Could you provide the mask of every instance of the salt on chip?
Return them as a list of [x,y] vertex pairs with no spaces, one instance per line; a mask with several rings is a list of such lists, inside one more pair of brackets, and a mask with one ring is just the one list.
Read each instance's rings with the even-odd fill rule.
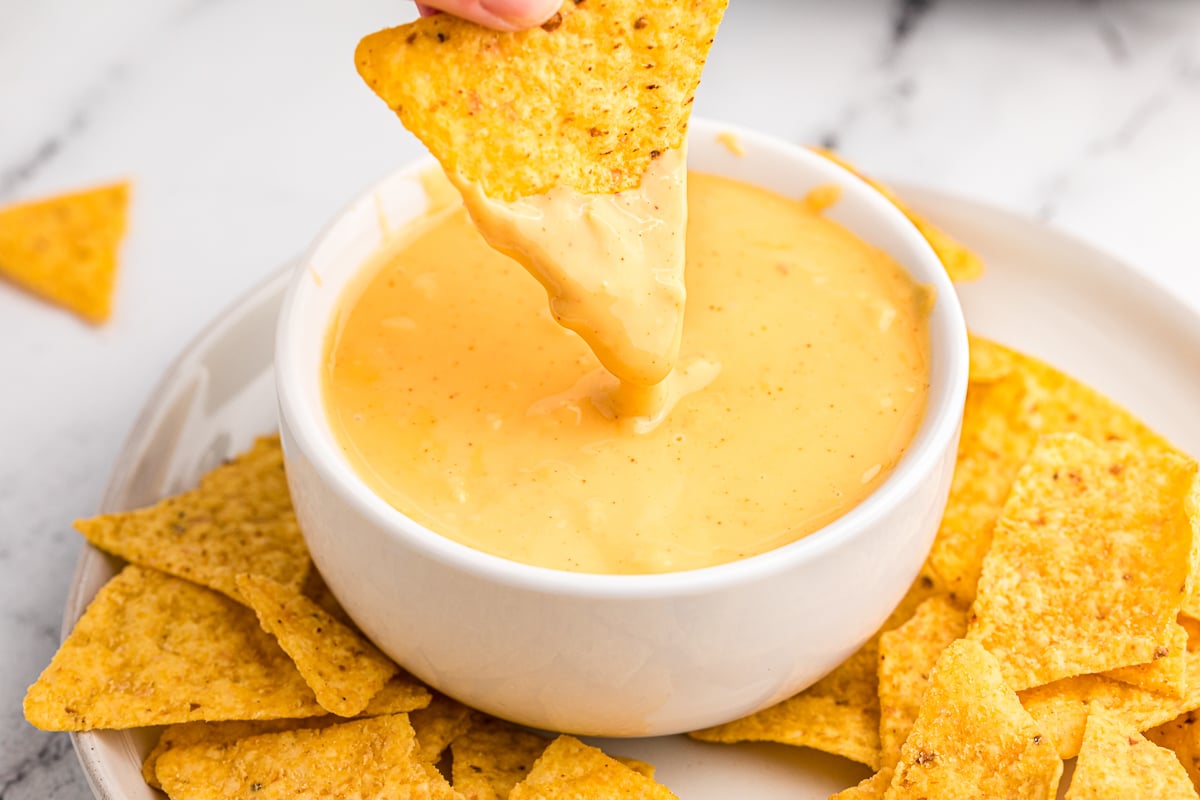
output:
[[946,597],[934,597],[924,602],[909,621],[898,628],[884,633],[880,638],[878,669],[881,722],[880,729],[881,763],[887,767],[899,761],[901,748],[916,718],[926,692],[931,674],[939,656],[951,643],[965,635],[967,627],[967,613]]
[[828,675],[806,690],[780,703],[732,722],[693,732],[688,735],[702,741],[728,743],[747,741],[767,741],[812,748],[844,757],[876,769],[880,767],[880,717],[877,676],[878,638],[873,639]]
[[1112,713],[1142,731],[1161,725],[1192,709],[1200,708],[1200,653],[1189,651],[1186,656],[1187,688],[1182,698],[1142,689],[1098,675],[1084,675],[1066,679],[1020,692],[1021,703],[1048,733],[1058,749],[1061,758],[1072,758],[1078,754],[1083,740],[1086,722],[1090,714],[1102,710]]
[[102,323],[110,317],[118,264],[118,249],[126,229],[129,183],[122,182],[0,209],[0,274],[37,295],[72,311],[89,322]]
[[278,437],[262,437],[246,452],[201,478],[198,488],[143,509],[76,521],[75,528],[95,546],[137,564],[158,569],[214,589],[242,602],[236,586],[236,575],[246,573],[265,576],[296,590],[303,586],[312,565],[291,504]]
[[506,800],[515,785],[523,780],[549,744],[549,740],[496,719],[477,713],[466,733],[457,737],[451,744],[453,785],[456,791],[472,800]]
[[586,745],[573,737],[564,735],[554,740],[537,760],[524,780],[514,786],[509,796],[512,800],[601,800],[635,798],[642,800],[670,800],[676,798],[667,788],[605,754],[599,749]]
[[25,717],[33,726],[46,730],[82,731],[101,728],[118,729],[201,720],[301,718],[325,713],[287,655],[260,627],[252,612],[216,592],[156,571],[130,565],[103,587],[36,683],[29,688],[24,704]]
[[349,718],[361,712],[397,671],[397,666],[362,635],[338,621],[314,602],[295,590],[263,576],[242,574],[237,577],[237,590],[258,616],[260,624],[274,637],[293,660],[323,707],[335,714]]
[[828,800],[882,800],[893,776],[893,770],[890,766],[877,772],[873,775],[865,779],[855,786],[832,795]]
[[542,27],[520,32],[496,32],[448,15],[437,15],[370,35],[360,42],[355,56],[359,74],[429,149],[446,171],[480,184],[486,196],[509,201],[566,186],[584,194],[610,194],[637,187],[652,160],[665,151],[683,146],[695,89],[728,0],[590,0],[564,3],[560,11]]
[[418,757],[415,735],[405,714],[354,721],[319,729],[304,729],[256,736],[221,745],[200,744],[172,749],[159,758],[156,769],[163,788],[172,797],[206,800],[253,796],[257,800],[300,800],[335,797],[424,798],[428,800],[453,800],[458,797],[436,770]]
[[1147,740],[1132,726],[1117,717],[1101,712],[1089,716],[1083,743],[1070,785],[1065,795],[1065,800],[1138,800],[1196,800],[1197,794],[1186,771],[1174,753]]
[[1145,732],[1146,738],[1160,746],[1172,751],[1184,767],[1194,787],[1200,790],[1200,711],[1189,711],[1170,721]]
[[975,335],[971,340],[971,370],[986,377],[969,385],[957,460],[949,501],[928,561],[950,590],[962,603],[973,600],[982,562],[991,542],[992,530],[1018,472],[1042,433],[1076,432],[1098,442],[1125,441],[1144,449],[1171,450],[1169,443],[1111,400],[1042,362]]
[[872,187],[904,214],[929,244],[945,268],[951,279],[956,282],[974,280],[982,276],[984,269],[983,261],[978,255],[913,209],[898,196],[894,190],[882,183],[867,176],[855,166],[834,151],[824,148],[812,148],[815,152],[845,169]]
[[902,750],[901,758],[885,797],[889,800],[932,798],[950,800],[980,797],[1047,800],[1055,798],[1063,767],[1052,743],[1032,717],[1023,709],[1015,693],[1005,683],[996,660],[976,642],[962,638],[949,646],[938,660],[921,709]]
[[472,720],[472,710],[452,699],[437,693],[426,708],[409,713],[410,721],[416,733],[420,756],[423,760],[436,764],[447,747],[457,738],[470,728]]
[[1184,504],[1197,474],[1196,463],[1172,453],[1145,453],[1127,444],[1098,445],[1074,433],[1044,436],[1019,474],[995,530],[992,545],[984,561],[968,634],[997,657],[1009,685],[1018,691],[1073,676],[1150,662],[1163,654],[1189,583],[1194,540]]

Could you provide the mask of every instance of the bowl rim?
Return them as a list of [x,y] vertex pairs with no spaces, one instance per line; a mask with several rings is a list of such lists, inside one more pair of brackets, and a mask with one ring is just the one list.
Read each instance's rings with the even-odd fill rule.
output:
[[[859,504],[825,526],[793,542],[750,557],[706,567],[664,573],[618,574],[576,572],[527,564],[475,549],[417,523],[374,493],[335,447],[332,429],[323,437],[318,430],[329,425],[320,397],[309,397],[302,387],[300,349],[292,343],[292,321],[304,291],[312,291],[309,275],[314,256],[332,233],[341,227],[358,204],[389,184],[437,165],[428,155],[391,172],[349,202],[326,224],[299,260],[283,301],[276,330],[275,375],[281,425],[289,431],[322,482],[362,517],[427,558],[491,582],[545,595],[628,599],[707,594],[761,580],[793,569],[874,530],[932,475],[947,452],[954,453],[963,415],[969,370],[968,336],[965,319],[952,282],[935,253],[907,216],[861,178],[806,148],[735,125],[693,118],[688,136],[734,135],[748,151],[759,150],[804,163],[805,168],[827,176],[845,192],[854,192],[876,217],[907,241],[921,263],[901,265],[918,280],[931,286],[937,298],[929,320],[931,360],[944,359],[946,380],[931,388],[925,415],[910,445],[888,478]],[[331,320],[321,320],[325,331]]]

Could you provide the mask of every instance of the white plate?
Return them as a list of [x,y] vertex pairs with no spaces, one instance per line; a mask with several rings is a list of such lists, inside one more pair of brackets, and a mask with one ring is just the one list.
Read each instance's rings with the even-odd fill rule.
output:
[[[969,323],[975,331],[1050,361],[1120,401],[1190,453],[1200,453],[1200,318],[1175,298],[1111,257],[1043,226],[991,208],[930,191],[911,189],[902,192],[914,205],[979,250],[989,263],[986,278],[960,288]],[[275,429],[275,398],[271,361],[275,319],[287,278],[285,270],[238,302],[202,333],[165,375],[128,439],[102,503],[104,513],[144,505],[193,485],[199,476],[251,442],[255,435]],[[684,800],[715,800],[742,795],[760,800],[824,798],[870,774],[865,768],[834,756],[778,745],[708,745],[679,737],[605,742],[603,747],[614,754],[636,756],[657,765],[659,778]],[[142,758],[154,741],[153,731],[75,733],[73,740],[91,787],[101,800],[152,800],[163,796],[144,785],[139,771]],[[64,635],[120,564],[89,546],[81,556],[65,612]]]

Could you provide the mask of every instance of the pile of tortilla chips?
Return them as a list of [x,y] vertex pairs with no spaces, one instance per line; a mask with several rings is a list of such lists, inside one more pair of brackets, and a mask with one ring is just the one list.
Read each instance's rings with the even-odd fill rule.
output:
[[975,336],[971,343],[971,379],[950,502],[928,561],[905,600],[875,637],[833,673],[795,698],[745,718],[691,735],[713,742],[770,741],[806,746],[854,759],[878,772],[838,798],[1055,798],[1065,759],[1079,757],[1067,797],[1197,798],[1200,728],[1191,724],[1200,706],[1200,581],[1200,486],[1195,463],[1110,400],[1039,361]]
[[146,781],[175,798],[213,798],[250,793],[260,797],[405,796],[439,798],[540,798],[573,791],[591,797],[674,797],[653,780],[653,768],[641,762],[613,759],[567,735],[552,742],[439,696],[402,671],[355,628],[314,569],[297,526],[285,479],[279,439],[271,436],[200,480],[198,488],[149,508],[79,521],[76,526],[90,542],[131,562],[100,591],[25,699],[25,717],[39,729],[72,731],[167,726],[142,767]]

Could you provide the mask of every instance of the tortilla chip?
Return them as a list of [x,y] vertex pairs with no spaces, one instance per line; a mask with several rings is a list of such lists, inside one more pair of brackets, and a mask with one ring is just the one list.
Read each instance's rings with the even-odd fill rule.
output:
[[363,717],[377,716],[411,712],[424,708],[431,704],[432,696],[428,688],[406,672],[400,671],[386,683],[383,687],[370,701],[367,706],[358,716]]
[[970,383],[950,499],[928,561],[958,600],[969,603],[974,597],[981,564],[991,542],[992,529],[1019,470],[1032,451],[1040,435],[1059,432],[1076,432],[1098,442],[1126,441],[1145,449],[1171,450],[1170,444],[1112,401],[1041,362],[977,336],[971,339],[972,370],[985,373],[989,380]]
[[845,169],[872,187],[904,214],[929,244],[953,281],[968,281],[978,279],[984,272],[983,261],[978,255],[908,206],[891,188],[861,172],[858,168],[838,154],[826,148],[814,147],[813,151]]
[[1181,614],[1177,619],[1178,624],[1187,632],[1187,650],[1200,650],[1200,621],[1185,615]]
[[1184,507],[1197,473],[1196,463],[1172,453],[1144,453],[1126,444],[1097,445],[1075,433],[1044,436],[1019,474],[996,527],[992,544],[984,561],[968,635],[995,655],[1010,686],[1018,691],[1064,678],[1150,662],[1165,656],[1191,573],[1193,537]]
[[1160,746],[1173,751],[1185,769],[1194,787],[1200,790],[1200,713],[1192,710],[1170,721],[1145,732],[1146,738]]
[[117,251],[126,229],[126,218],[130,185],[123,182],[27,203],[0,210],[0,274],[43,298],[70,310],[89,322],[102,323],[110,317],[117,270]]
[[634,758],[618,756],[611,757],[621,764],[649,779],[654,779],[656,771],[655,765]]
[[409,718],[416,733],[420,757],[425,761],[436,764],[449,744],[463,734],[471,727],[472,717],[471,709],[441,694],[436,694],[429,705],[423,709],[410,713]]
[[1168,628],[1166,643],[1155,653],[1156,659],[1148,663],[1124,667],[1104,672],[1104,676],[1152,691],[1178,696],[1182,696],[1186,690],[1186,659],[1188,632],[1184,627],[1178,624],[1171,624]]
[[252,612],[214,592],[156,571],[130,565],[101,589],[49,665],[26,695],[24,709],[27,720],[40,729],[76,731],[103,728],[118,729],[201,720],[301,718],[325,713],[288,657],[259,625]]
[[590,0],[585,3],[565,3],[559,13],[540,28],[514,33],[492,31],[448,15],[436,15],[365,37],[357,48],[356,63],[361,76],[428,148],[446,171],[480,184],[486,196],[509,201],[566,186],[585,194],[609,194],[637,187],[650,162],[663,151],[683,146],[694,93],[728,0],[655,0]]
[[[1200,620],[1200,556],[1193,561],[1189,593],[1183,604],[1181,611],[1186,616],[1196,620]],[[1186,510],[1191,523],[1194,539],[1200,543],[1200,481],[1197,481],[1186,503]]]
[[1149,800],[1196,800],[1197,796],[1187,772],[1173,753],[1147,740],[1133,727],[1119,718],[1100,712],[1088,717],[1084,740],[1070,785],[1065,795],[1065,800],[1135,800],[1140,797]]
[[302,591],[303,595],[308,598],[339,622],[358,631],[357,627],[326,583],[322,575],[314,566],[309,573]]
[[418,759],[415,735],[405,714],[349,722],[320,729],[304,729],[256,736],[221,745],[200,744],[172,749],[159,758],[156,769],[164,789],[171,797],[186,797],[190,800],[211,800],[252,796],[260,800],[347,797],[425,798],[429,800],[454,800],[457,796],[434,767]]
[[363,636],[339,622],[313,602],[294,590],[263,576],[238,575],[237,587],[242,596],[256,613],[262,628],[273,635],[295,664],[323,707],[335,714],[348,718],[360,713],[399,668]]
[[935,597],[924,602],[909,621],[900,627],[882,635],[879,648],[878,672],[881,722],[880,729],[881,763],[886,766],[894,765],[899,759],[902,746],[916,719],[927,689],[930,676],[939,656],[952,642],[966,634],[967,614],[947,597]]
[[640,800],[667,800],[677,798],[668,789],[606,755],[599,749],[586,745],[573,737],[564,735],[554,740],[537,760],[525,779],[514,787],[509,795],[512,800],[600,800],[636,798]]
[[198,488],[144,509],[76,521],[75,526],[93,545],[127,560],[196,582],[244,603],[236,586],[236,576],[241,573],[261,574],[297,591],[303,586],[312,565],[291,505],[278,437],[263,437],[247,452],[202,477]]
[[525,778],[549,744],[549,739],[518,728],[500,720],[476,713],[467,732],[454,739],[451,745],[453,785],[457,792],[472,800],[506,800],[515,786]]
[[767,741],[812,748],[844,757],[876,769],[880,768],[880,718],[877,676],[878,637],[874,637],[835,670],[804,691],[778,704],[732,722],[690,733],[690,737],[703,741],[726,743],[749,741]]
[[1141,731],[1163,724],[1190,710],[1200,708],[1200,654],[1189,651],[1186,656],[1187,689],[1181,698],[1145,690],[1098,675],[1086,675],[1065,679],[1021,692],[1019,696],[1024,707],[1043,727],[1053,740],[1062,759],[1078,755],[1083,740],[1086,721],[1090,713],[1100,710],[1108,711]]
[[1052,743],[1032,717],[1023,709],[1015,693],[1005,683],[997,661],[976,642],[962,638],[949,646],[938,660],[925,697],[885,797],[889,800],[940,798],[948,800],[980,797],[1049,800],[1055,797],[1063,766]]
[[855,786],[832,795],[828,800],[881,800],[890,784],[894,773],[893,768],[889,767],[880,770],[870,777],[865,779]]

